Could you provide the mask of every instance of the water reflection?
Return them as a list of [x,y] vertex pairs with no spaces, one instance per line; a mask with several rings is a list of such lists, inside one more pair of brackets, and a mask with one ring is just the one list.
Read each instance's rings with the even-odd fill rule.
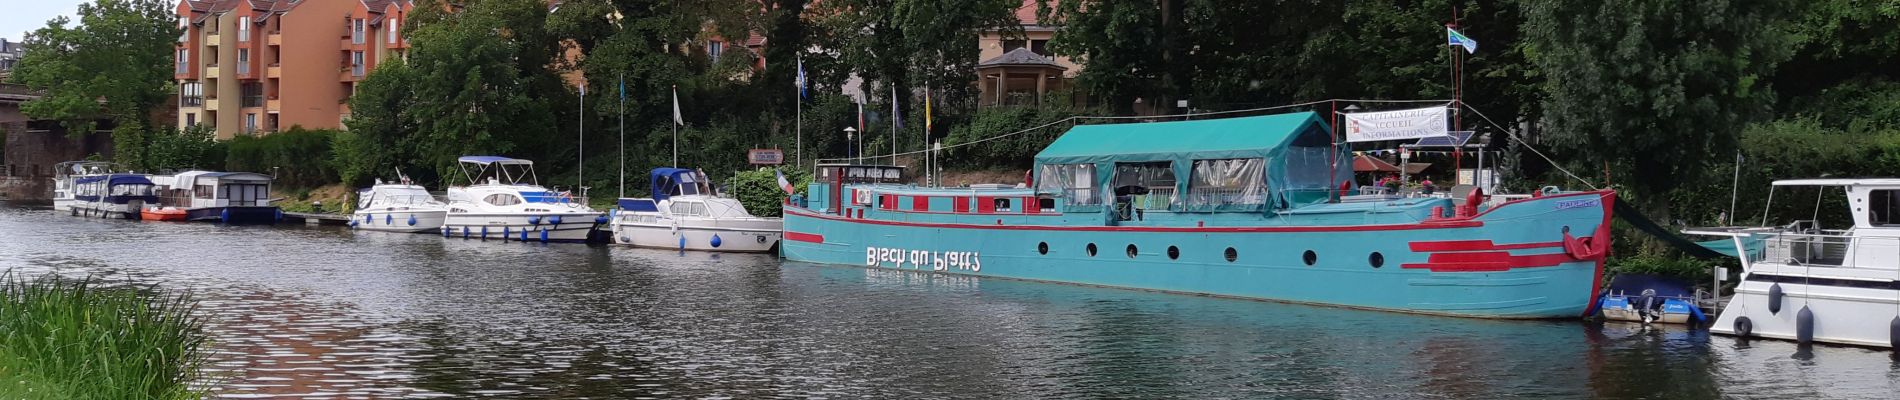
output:
[[0,268],[79,275],[193,290],[214,319],[219,394],[228,398],[303,395],[410,397],[489,395],[552,398],[701,397],[1131,397],[1424,398],[1559,397],[1712,397],[1889,398],[1900,389],[1900,362],[1882,351],[1821,346],[1804,353],[1788,342],[1742,342],[1696,330],[1566,321],[1491,321],[1418,316],[885,270],[788,263],[764,255],[725,255],[570,245],[540,245],[301,227],[256,227],[85,220],[14,207],[0,207]]

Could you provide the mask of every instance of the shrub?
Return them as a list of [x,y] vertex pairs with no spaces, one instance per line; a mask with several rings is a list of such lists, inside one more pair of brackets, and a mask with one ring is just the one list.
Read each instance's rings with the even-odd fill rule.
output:
[[[776,175],[772,169],[757,169],[757,170],[737,172],[728,183],[733,197],[737,199],[754,215],[766,217],[775,217],[782,216],[782,202],[787,196],[777,183]],[[786,173],[787,179],[799,193],[804,193],[811,180],[809,174],[802,172]]]
[[276,184],[284,188],[310,188],[338,181],[338,174],[334,166],[332,151],[336,130],[307,130],[300,127],[293,127],[286,131],[258,136],[239,136],[227,142],[226,170],[276,174]]

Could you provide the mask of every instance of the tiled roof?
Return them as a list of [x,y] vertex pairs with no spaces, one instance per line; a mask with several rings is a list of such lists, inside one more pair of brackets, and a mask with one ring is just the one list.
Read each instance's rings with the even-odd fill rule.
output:
[[1044,66],[1065,69],[1050,58],[1035,53],[1027,48],[1017,48],[1002,55],[979,63],[977,67],[1008,66]]
[[755,32],[752,32],[745,42],[745,46],[750,47],[759,47],[765,45],[767,41],[767,38]]

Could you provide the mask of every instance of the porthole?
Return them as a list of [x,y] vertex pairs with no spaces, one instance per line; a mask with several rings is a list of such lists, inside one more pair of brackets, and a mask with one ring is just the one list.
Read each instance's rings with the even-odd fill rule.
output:
[[1372,252],[1369,257],[1368,261],[1371,267],[1376,268],[1382,267],[1384,260],[1383,255],[1379,252]]
[[1040,242],[1037,249],[1039,254],[1046,255],[1048,252],[1048,244],[1045,242]]
[[1133,244],[1129,244],[1126,248],[1126,253],[1129,258],[1134,258],[1138,255],[1138,251],[1137,246]]
[[1238,255],[1236,249],[1230,247],[1225,249],[1224,255],[1226,260],[1231,263],[1236,261]]
[[1302,258],[1306,266],[1314,266],[1317,260],[1317,256],[1315,252],[1311,250],[1306,250],[1303,254]]
[[1169,246],[1167,250],[1167,254],[1170,259],[1174,260],[1179,258],[1180,254],[1178,247],[1174,246]]
[[1088,243],[1085,249],[1087,255],[1091,257],[1096,256],[1097,252],[1097,246],[1093,243]]

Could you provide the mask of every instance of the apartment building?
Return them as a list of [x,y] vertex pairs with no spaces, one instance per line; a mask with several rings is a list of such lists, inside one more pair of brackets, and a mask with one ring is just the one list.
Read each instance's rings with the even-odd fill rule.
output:
[[4,38],[0,38],[0,77],[9,74],[19,60],[24,54],[24,43],[20,41],[11,41]]
[[405,55],[409,45],[400,28],[414,4],[406,0],[183,0],[176,9],[183,32],[176,50],[176,78],[178,82],[178,126],[207,125],[213,127],[219,139],[268,133],[295,126],[310,128],[342,128],[349,115],[347,102],[356,85],[381,61]]

